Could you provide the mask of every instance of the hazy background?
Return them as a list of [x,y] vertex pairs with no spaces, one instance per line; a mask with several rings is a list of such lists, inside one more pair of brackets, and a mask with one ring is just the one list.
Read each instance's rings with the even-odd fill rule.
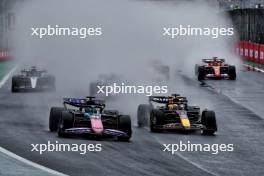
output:
[[[222,58],[226,58],[229,63],[239,64],[238,58],[233,54],[233,47],[236,40],[235,36],[221,37],[213,40],[211,36],[183,36],[172,39],[163,36],[163,27],[178,27],[180,24],[184,26],[190,25],[194,27],[232,27],[231,23],[227,17],[216,8],[199,0],[195,1],[180,1],[176,3],[164,3],[148,1],[118,0],[59,0],[55,1],[49,0],[36,0],[32,1],[25,1],[22,6],[17,7],[16,22],[15,32],[12,35],[12,44],[15,49],[15,56],[19,64],[27,66],[36,64],[45,67],[56,76],[57,84],[57,94],[63,96],[77,96],[81,97],[89,94],[89,86],[90,82],[96,80],[99,74],[104,73],[115,73],[122,77],[122,81],[128,84],[161,85],[168,84],[170,93],[177,92],[182,93],[181,86],[175,86],[177,70],[181,69],[184,74],[193,74],[195,64],[200,62],[202,58],[210,58],[213,56],[218,56]],[[47,25],[55,26],[56,24],[62,27],[102,27],[103,35],[98,37],[92,36],[82,40],[76,37],[62,36],[45,37],[41,39],[31,36],[31,27],[47,27]],[[165,65],[169,65],[171,78],[169,82],[160,82],[154,81],[153,75],[148,72],[151,60],[159,60]],[[135,112],[137,105],[147,100],[146,96],[122,96],[115,104],[125,111]],[[126,109],[123,105],[124,101],[128,104]]]

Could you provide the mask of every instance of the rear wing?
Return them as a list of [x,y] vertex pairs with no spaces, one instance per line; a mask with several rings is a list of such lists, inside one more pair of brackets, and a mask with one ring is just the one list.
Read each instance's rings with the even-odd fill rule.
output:
[[86,98],[81,98],[83,99],[75,98],[64,98],[63,101],[64,107],[67,104],[73,106],[83,108],[81,107],[86,107],[95,106],[103,109],[105,106],[105,101],[103,100],[95,99],[95,97],[88,97]]
[[169,98],[170,97],[162,96],[150,96],[149,99],[150,104],[152,102],[160,103],[164,104],[168,102]]
[[150,103],[154,102],[157,103],[166,104],[170,101],[169,100],[173,99],[173,102],[176,103],[187,103],[188,101],[186,97],[180,96],[178,94],[174,94],[171,96],[151,96],[149,97],[149,101]]
[[[21,73],[31,73],[33,70],[31,69],[23,69],[22,68]],[[45,69],[41,69],[43,70],[34,70],[36,72],[42,74],[43,73],[47,73],[47,70]]]
[[212,59],[202,59],[203,62],[206,63],[219,62],[224,63],[225,61],[225,59],[222,59],[214,58]]

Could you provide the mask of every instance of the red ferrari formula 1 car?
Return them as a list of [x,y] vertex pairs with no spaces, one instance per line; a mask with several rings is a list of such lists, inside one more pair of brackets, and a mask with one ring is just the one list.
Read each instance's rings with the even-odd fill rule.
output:
[[204,64],[200,65],[196,64],[195,69],[195,73],[198,78],[199,82],[200,81],[211,78],[212,79],[220,79],[224,78],[226,79],[235,80],[236,78],[236,69],[234,65],[230,65],[225,63],[225,59],[219,59],[216,57],[215,57],[211,59],[204,59],[202,60]]

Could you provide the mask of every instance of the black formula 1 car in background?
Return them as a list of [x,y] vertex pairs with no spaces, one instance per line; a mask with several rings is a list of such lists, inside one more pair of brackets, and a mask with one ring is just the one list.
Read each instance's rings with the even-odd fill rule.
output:
[[57,131],[59,137],[67,137],[71,135],[80,135],[85,134],[95,136],[103,136],[116,137],[120,141],[129,141],[132,135],[131,122],[130,116],[126,115],[120,115],[117,110],[105,110],[105,104],[103,100],[95,99],[95,97],[87,97],[83,99],[71,98],[64,98],[63,103],[64,107],[52,107],[50,111],[49,124],[49,128],[51,132]]
[[27,69],[23,69],[19,75],[14,75],[12,78],[11,92],[30,91],[45,91],[43,90],[54,91],[55,89],[55,77],[52,75],[47,74],[47,70],[44,70],[38,69],[34,66]]
[[137,117],[139,127],[149,125],[151,132],[161,132],[164,130],[182,130],[186,132],[188,131],[201,130],[205,134],[212,135],[217,131],[217,127],[215,115],[214,111],[205,110],[200,113],[200,107],[196,106],[189,106],[186,97],[183,97],[177,94],[173,94],[172,96],[153,96],[149,97],[149,104],[142,104],[138,106]]
[[219,59],[216,57],[215,57],[211,59],[203,59],[204,64],[200,65],[196,64],[195,69],[195,73],[198,78],[199,82],[200,81],[207,79],[220,79],[224,78],[226,79],[235,80],[236,78],[236,67],[233,65],[229,65],[225,63],[225,59]]

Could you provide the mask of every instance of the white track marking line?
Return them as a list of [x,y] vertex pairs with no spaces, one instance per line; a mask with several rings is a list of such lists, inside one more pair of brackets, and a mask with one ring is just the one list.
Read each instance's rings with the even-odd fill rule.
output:
[[12,70],[8,72],[3,78],[0,82],[0,88],[7,82],[11,75],[15,72],[18,67],[19,66],[15,66],[15,67],[11,69]]
[[41,170],[54,175],[61,176],[69,176],[67,175],[62,173],[48,168],[44,166],[38,164],[28,160],[13,153],[1,147],[0,148],[0,152],[1,152],[7,155],[12,158],[16,159],[17,160],[33,167]]
[[[207,169],[206,169],[202,166],[201,165],[196,163],[192,161],[186,157],[185,157],[181,154],[178,152],[174,153],[184,160],[189,163],[193,165],[199,169],[209,174],[214,176],[218,176],[217,174],[212,172]],[[166,144],[163,142],[155,136],[153,137],[161,144]]]
[[249,67],[256,70],[257,71],[264,73],[264,70],[260,69],[256,67],[250,66],[252,65],[243,64],[244,67]]
[[[210,171],[206,169],[200,165],[192,161],[186,157],[185,157],[181,154],[178,152],[175,153],[175,154],[180,157],[180,158],[193,165],[199,169],[209,174],[214,176],[218,176],[217,174]],[[165,144],[165,142],[162,142],[159,138],[154,135],[152,136],[161,144]],[[150,130],[146,127],[142,127],[145,129]]]
[[[6,149],[5,149],[0,146],[0,152],[6,154],[6,155],[19,161],[26,164],[51,174],[53,175],[64,176],[69,176],[67,175],[62,173],[48,168],[44,166],[38,164],[24,158],[19,156],[14,153],[11,152]],[[15,72],[18,67],[19,66],[16,66],[8,72],[1,81],[0,84],[0,88],[7,82],[11,75]]]

